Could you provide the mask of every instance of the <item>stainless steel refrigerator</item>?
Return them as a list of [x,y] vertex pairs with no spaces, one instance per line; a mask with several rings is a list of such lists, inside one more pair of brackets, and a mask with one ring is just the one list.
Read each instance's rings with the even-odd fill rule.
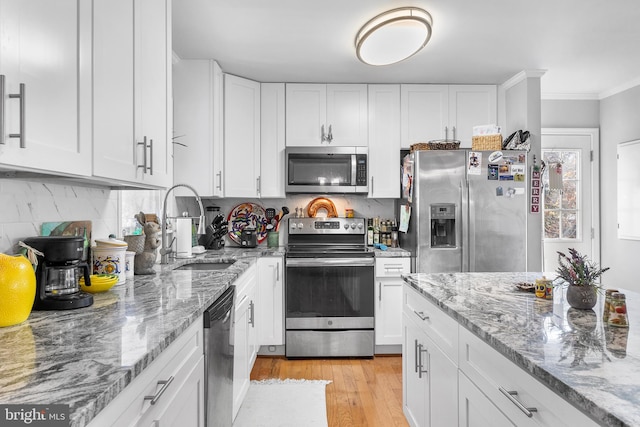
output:
[[411,251],[415,261],[414,271],[424,273],[457,272],[494,272],[527,271],[527,222],[529,203],[527,184],[529,180],[526,152],[521,151],[488,152],[465,150],[437,150],[415,151],[403,159],[402,197],[398,207],[400,218],[410,206],[410,216],[406,233],[400,232],[400,246]]

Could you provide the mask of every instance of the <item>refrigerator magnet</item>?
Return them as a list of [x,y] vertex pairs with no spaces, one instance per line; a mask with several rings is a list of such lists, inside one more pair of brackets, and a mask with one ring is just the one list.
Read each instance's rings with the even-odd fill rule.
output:
[[476,152],[470,151],[468,155],[469,156],[468,163],[468,175],[481,175],[482,152]]
[[498,174],[499,176],[498,169],[498,165],[494,164],[489,164],[488,167],[488,180],[498,180]]
[[515,175],[516,174],[520,174],[524,175],[525,173],[525,166],[520,164],[512,164],[510,168],[511,168],[511,173]]
[[491,153],[488,158],[488,161],[492,163],[496,163],[500,161],[502,159],[503,155],[504,154],[500,151],[495,151]]
[[496,189],[496,196],[501,197],[499,196],[503,196],[503,188],[500,186],[499,185]]
[[516,173],[515,175],[514,173],[514,181],[519,182],[524,182],[525,180],[525,175],[520,173]]
[[513,187],[509,187],[507,190],[506,195],[507,197],[512,198],[515,196],[516,192],[516,191]]

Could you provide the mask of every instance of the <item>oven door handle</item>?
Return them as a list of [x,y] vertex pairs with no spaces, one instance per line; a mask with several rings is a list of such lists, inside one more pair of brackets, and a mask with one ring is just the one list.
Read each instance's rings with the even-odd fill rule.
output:
[[375,263],[375,259],[371,257],[372,258],[287,258],[286,263],[286,267],[307,267],[340,266],[363,267],[373,266]]

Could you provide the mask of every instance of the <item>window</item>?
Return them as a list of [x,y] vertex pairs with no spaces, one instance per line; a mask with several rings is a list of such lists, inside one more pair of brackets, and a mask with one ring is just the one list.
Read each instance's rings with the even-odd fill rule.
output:
[[580,202],[579,198],[580,190],[580,150],[542,150],[542,156],[546,166],[543,176],[544,198],[544,239],[581,239],[580,232]]

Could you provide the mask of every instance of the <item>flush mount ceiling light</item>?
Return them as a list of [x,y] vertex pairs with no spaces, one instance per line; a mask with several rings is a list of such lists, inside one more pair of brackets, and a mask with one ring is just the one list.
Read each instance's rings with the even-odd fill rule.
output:
[[402,7],[385,12],[368,21],[359,31],[355,40],[356,52],[359,60],[370,65],[387,65],[399,62],[412,56],[422,49],[428,42],[432,33],[432,18],[430,14],[422,9],[414,7]]

